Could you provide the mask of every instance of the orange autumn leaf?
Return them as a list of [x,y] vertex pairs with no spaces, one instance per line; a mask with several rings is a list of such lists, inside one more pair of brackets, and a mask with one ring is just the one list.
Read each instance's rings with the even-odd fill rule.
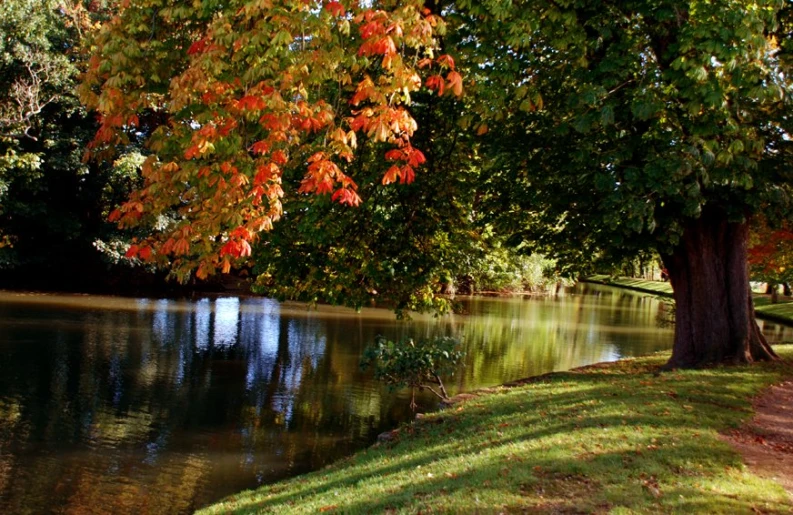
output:
[[456,96],[461,96],[463,91],[462,76],[458,72],[454,71],[450,71],[446,78],[447,78],[447,88]]

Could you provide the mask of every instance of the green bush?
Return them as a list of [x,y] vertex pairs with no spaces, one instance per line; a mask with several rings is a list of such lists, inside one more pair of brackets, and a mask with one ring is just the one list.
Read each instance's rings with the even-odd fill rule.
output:
[[415,389],[428,390],[444,401],[448,401],[449,397],[441,379],[441,375],[452,375],[464,354],[459,348],[459,341],[450,337],[438,337],[416,342],[412,339],[404,339],[398,342],[392,342],[378,335],[374,344],[365,350],[361,362],[362,369],[373,366],[375,378],[386,383],[393,389],[410,387],[413,392],[411,407],[415,411]]

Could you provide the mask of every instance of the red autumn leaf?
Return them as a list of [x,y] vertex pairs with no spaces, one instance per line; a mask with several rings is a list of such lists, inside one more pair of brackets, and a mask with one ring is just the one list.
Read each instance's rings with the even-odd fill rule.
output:
[[447,77],[447,86],[452,93],[456,96],[461,96],[463,91],[462,76],[458,72],[454,71],[450,71]]
[[232,118],[227,118],[221,126],[219,130],[220,135],[224,137],[228,135],[237,125],[237,121]]
[[432,65],[432,59],[428,58],[424,58],[420,60],[419,60],[417,64],[418,68],[421,69]]
[[189,48],[187,52],[188,55],[191,55],[199,53],[203,53],[206,49],[208,43],[206,37],[193,43]]
[[333,195],[331,200],[336,201],[342,204],[346,204],[352,206],[357,206],[360,204],[361,200],[357,193],[352,190],[348,188],[344,188],[337,190]]
[[260,110],[265,107],[265,103],[263,99],[259,97],[251,95],[246,95],[236,102],[236,107],[240,110]]
[[397,181],[401,174],[401,169],[396,165],[392,165],[386,172],[383,177],[382,182],[383,185],[387,185],[393,183]]
[[360,26],[360,33],[361,37],[365,40],[375,35],[385,34],[385,28],[381,21],[371,21]]
[[404,158],[404,154],[402,150],[400,149],[392,149],[385,153],[385,158],[388,160],[400,160]]
[[400,182],[402,184],[410,184],[414,181],[415,175],[414,169],[409,165],[402,166]]
[[138,245],[132,244],[129,248],[125,254],[126,259],[127,258],[133,258],[137,256],[139,249]]
[[333,182],[330,177],[324,175],[320,180],[315,187],[315,192],[319,195],[332,193],[333,189]]
[[411,147],[409,151],[408,163],[412,166],[416,167],[426,162],[426,158],[423,153],[419,150]]
[[184,155],[185,159],[189,160],[199,155],[200,154],[200,150],[198,146],[194,144],[186,150]]
[[242,248],[239,242],[234,240],[228,240],[220,250],[220,256],[226,256],[239,257],[242,251]]
[[288,162],[288,158],[285,152],[281,150],[277,150],[272,154],[271,158],[273,162],[279,165],[283,165]]
[[324,9],[333,16],[340,17],[344,16],[345,12],[344,6],[340,2],[334,1],[330,1],[332,2],[328,2],[324,5]]
[[446,54],[439,56],[437,59],[438,64],[447,67],[452,70],[456,69],[455,68],[455,63],[453,59],[450,55]]
[[396,53],[396,48],[395,44],[393,40],[390,36],[385,36],[377,41],[372,47],[375,53],[385,55],[392,55]]
[[270,148],[270,144],[264,140],[262,140],[255,143],[251,146],[251,151],[256,154],[265,154],[269,152]]
[[350,123],[350,128],[354,131],[367,130],[371,119],[363,114],[360,114],[354,118]]
[[139,248],[138,254],[139,258],[147,262],[150,258],[152,253],[152,248],[149,246],[143,246]]
[[267,130],[276,131],[284,130],[288,124],[285,124],[281,118],[271,113],[266,113],[259,119],[259,123]]
[[324,152],[317,152],[312,155],[312,156],[308,158],[307,162],[309,163],[313,163],[318,162],[324,160],[325,156]]
[[230,233],[230,237],[235,238],[249,240],[252,238],[252,234],[249,229],[240,226],[236,228]]
[[434,75],[427,78],[425,84],[427,88],[437,91],[438,95],[443,95],[444,91],[445,85],[443,78],[439,75]]
[[174,243],[173,250],[174,255],[186,255],[189,251],[190,245],[187,239],[181,238]]

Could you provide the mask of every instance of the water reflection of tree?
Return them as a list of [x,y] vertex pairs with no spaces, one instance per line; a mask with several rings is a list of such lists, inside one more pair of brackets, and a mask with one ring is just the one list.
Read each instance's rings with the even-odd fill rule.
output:
[[[541,301],[499,300],[472,304],[472,315],[429,321],[418,317],[412,324],[397,322],[389,315],[353,317],[317,312],[300,312],[265,299],[206,299],[191,303],[171,301],[140,301],[138,311],[77,311],[4,313],[3,321],[26,316],[37,323],[0,326],[8,341],[36,340],[39,348],[32,349],[16,344],[12,360],[0,360],[0,414],[19,413],[0,419],[0,485],[5,511],[48,511],[47,498],[73,508],[121,505],[130,511],[184,512],[226,493],[253,486],[252,479],[267,481],[319,466],[360,446],[386,427],[410,417],[407,399],[370,384],[358,365],[363,348],[379,334],[391,339],[456,335],[464,338],[468,361],[456,378],[457,389],[468,389],[603,358],[605,352],[630,353],[628,343],[599,344],[603,336],[591,327],[612,327],[617,316],[625,325],[651,316],[639,300],[621,299],[600,293],[598,314],[590,314],[591,300],[575,297],[572,302],[550,299]],[[419,401],[426,407],[436,406],[434,400]]]
[[[655,300],[608,288],[580,287],[575,297],[561,301],[552,297],[525,301],[518,299],[505,299],[481,301],[473,300],[468,304],[471,314],[460,333],[465,342],[468,357],[455,386],[459,391],[556,370],[571,368],[582,364],[648,353],[670,347],[671,333],[654,330]],[[482,307],[477,304],[487,305],[487,312],[479,315]],[[647,327],[654,329],[642,332]]]

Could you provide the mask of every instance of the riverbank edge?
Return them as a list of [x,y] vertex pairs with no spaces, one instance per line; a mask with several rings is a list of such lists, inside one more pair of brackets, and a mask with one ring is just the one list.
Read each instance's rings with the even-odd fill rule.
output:
[[[636,291],[649,294],[672,298],[671,284],[665,282],[653,281],[640,279],[626,278],[621,277],[613,278],[603,275],[597,275],[580,278],[579,282],[598,284]],[[755,317],[792,326],[793,326],[793,303],[788,302],[776,304],[770,304],[755,307]],[[782,313],[776,313],[772,311],[785,311]]]
[[745,423],[752,417],[752,399],[767,387],[793,376],[793,345],[776,346],[783,361],[691,371],[658,372],[669,352],[590,365],[563,372],[554,372],[456,396],[452,405],[394,431],[394,438],[364,449],[323,469],[235,495],[202,509],[198,513],[320,513],[413,513],[426,511],[450,513],[513,511],[552,512],[601,512],[624,509],[630,512],[689,511],[722,513],[751,512],[787,513],[793,510],[793,501],[779,484],[750,473],[737,453],[720,440],[720,435]]

